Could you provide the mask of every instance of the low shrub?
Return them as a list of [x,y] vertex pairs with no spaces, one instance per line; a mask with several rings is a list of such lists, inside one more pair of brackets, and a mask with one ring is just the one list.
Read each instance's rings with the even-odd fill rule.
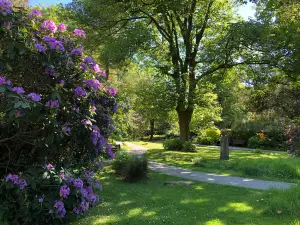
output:
[[188,141],[184,143],[182,149],[184,152],[195,152],[196,150],[196,146],[190,141]]
[[220,138],[221,131],[218,128],[214,127],[210,127],[212,128],[208,128],[198,134],[198,138],[197,142],[201,144],[210,145],[215,145],[219,142]]
[[207,167],[206,166],[205,164],[209,161],[205,158],[203,157],[199,157],[194,159],[193,158],[193,162],[195,166],[203,167]]
[[136,156],[128,152],[123,151],[119,151],[116,155],[112,165],[112,167],[117,175],[121,175],[124,181],[129,182],[136,182],[147,178],[148,170],[148,161],[146,157],[142,157]]
[[247,166],[243,168],[243,172],[245,175],[254,176],[258,176],[263,174],[263,172],[260,168]]
[[254,151],[254,153],[261,154],[262,152],[262,150],[258,148],[257,147]]
[[252,136],[254,137],[249,138],[248,143],[248,148],[254,148],[252,149],[262,148],[264,143],[264,140],[260,138],[257,136]]
[[126,165],[128,161],[132,158],[132,154],[129,153],[129,152],[122,150],[120,151],[118,151],[115,155],[115,159],[113,160],[112,167],[115,170],[116,174],[121,175],[123,169]]
[[267,208],[264,213],[268,215],[275,216],[282,215],[294,217],[300,217],[300,188],[298,187],[292,187],[292,188],[284,190],[278,189],[274,189],[270,191],[268,191],[268,195],[266,199]]
[[168,139],[163,142],[163,146],[165,150],[170,150],[181,151],[183,147],[183,146],[182,142],[178,139]]

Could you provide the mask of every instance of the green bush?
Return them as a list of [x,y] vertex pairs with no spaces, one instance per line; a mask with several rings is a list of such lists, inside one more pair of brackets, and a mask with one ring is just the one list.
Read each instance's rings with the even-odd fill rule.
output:
[[193,158],[193,162],[195,166],[203,167],[207,167],[206,166],[205,164],[209,161],[205,158],[203,157],[199,157],[194,159]]
[[147,178],[148,170],[148,161],[146,157],[142,157],[134,156],[129,160],[128,159],[127,163],[123,169],[121,174],[125,182],[135,182],[146,179]]
[[184,143],[182,149],[184,152],[195,152],[196,150],[196,146],[190,141],[188,141]]
[[183,146],[182,142],[178,139],[168,139],[164,141],[163,144],[164,149],[167,150],[181,151],[183,147]]
[[218,128],[214,127],[210,127],[212,128],[208,128],[198,134],[198,138],[197,142],[201,144],[211,145],[215,145],[219,142],[220,138],[221,131]]
[[296,217],[300,217],[300,188],[298,187],[293,187],[291,188],[286,190],[274,189],[275,190],[268,191],[268,195],[266,198],[267,209],[265,210],[265,214],[267,214],[273,216],[283,215],[287,216]]
[[264,144],[264,140],[259,138],[258,136],[254,136],[250,138],[249,137],[248,144],[248,148],[252,148],[254,149],[261,148],[265,145],[262,144]]
[[147,178],[148,170],[148,162],[147,158],[143,157],[136,156],[128,152],[122,151],[120,151],[116,153],[115,158],[113,162],[112,167],[117,175],[121,175],[125,182],[136,182]]
[[262,152],[262,150],[258,148],[257,147],[254,151],[254,153],[261,154]]

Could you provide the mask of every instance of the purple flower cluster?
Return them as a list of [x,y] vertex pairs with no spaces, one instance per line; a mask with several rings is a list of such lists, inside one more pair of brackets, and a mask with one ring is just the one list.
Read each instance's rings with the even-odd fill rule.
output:
[[92,143],[96,146],[100,137],[101,137],[100,130],[97,126],[93,125],[93,128],[91,132],[92,139]]
[[59,108],[60,105],[58,100],[50,100],[46,102],[46,106],[48,107],[55,108]]
[[74,91],[75,93],[75,97],[81,97],[86,95],[86,91],[81,87],[79,86],[77,87],[76,87]]
[[85,38],[86,36],[85,31],[81,29],[76,29],[73,31],[73,35],[79,37]]
[[61,51],[65,51],[65,49],[61,41],[59,41],[54,38],[47,36],[42,39],[47,43],[50,48],[56,50]]
[[53,165],[51,164],[47,164],[45,167],[45,168],[50,169],[54,168],[53,167]]
[[92,65],[96,64],[95,60],[91,57],[87,57],[82,61],[87,64]]
[[18,178],[20,177],[16,174],[11,174],[7,175],[5,180],[6,182],[10,181],[14,184],[20,187],[18,188],[21,190],[23,190],[27,185],[28,187],[28,184],[26,180],[22,178]]
[[44,33],[45,32],[49,31],[51,33],[49,34],[53,34],[57,31],[57,27],[54,21],[50,20],[46,20],[42,23],[41,28],[41,29]]
[[66,185],[64,185],[60,187],[60,196],[64,198],[68,198],[67,197],[70,193],[70,188]]
[[55,69],[47,67],[44,72],[46,73],[44,74],[48,74],[47,75],[55,77],[56,76],[56,72]]
[[38,201],[40,202],[38,203],[42,203],[44,200],[44,196],[41,196]]
[[87,87],[95,89],[99,89],[99,88],[101,85],[99,81],[100,80],[95,79],[91,79],[89,80],[85,80],[84,82]]
[[117,92],[113,87],[109,87],[107,90],[107,94],[111,95],[112,96],[116,96]]
[[68,29],[67,28],[65,24],[59,24],[58,27],[57,27],[59,32],[64,32]]
[[3,27],[8,30],[10,30],[12,26],[12,23],[8,21],[6,21],[3,23]]
[[5,16],[5,15],[13,13],[12,12],[12,3],[8,0],[0,0],[0,12],[3,13],[1,14]]
[[[55,213],[57,218],[64,218],[66,213],[66,208],[65,210],[64,203],[62,201],[58,200],[57,199],[54,203]],[[52,212],[51,210],[50,214]]]
[[106,151],[108,156],[113,159],[115,156],[112,150],[112,145],[107,145],[106,147]]
[[37,43],[34,44],[36,50],[39,52],[44,53],[46,52],[46,47],[44,45]]
[[84,119],[80,122],[86,126],[91,126],[92,124],[90,120]]
[[65,123],[62,127],[63,134],[64,132],[66,135],[70,135],[71,133],[71,128],[69,126],[70,124],[69,123]]
[[87,65],[82,62],[80,63],[80,67],[83,71],[84,72],[85,72],[89,69]]
[[73,183],[74,187],[81,188],[83,187],[83,181],[79,178],[78,178],[74,180]]
[[30,19],[31,18],[35,18],[42,17],[42,12],[36,9],[32,9],[31,13],[28,15]]
[[36,102],[39,102],[41,100],[41,96],[39,94],[33,93],[31,93],[27,95],[30,99]]
[[0,75],[0,85],[11,85],[11,81],[10,80],[6,80],[6,77]]
[[25,93],[24,89],[21,87],[14,87],[12,90],[12,91],[17,93],[20,94],[21,94]]
[[78,48],[75,49],[74,48],[71,52],[71,55],[73,55],[77,56],[82,57],[83,54],[82,49]]

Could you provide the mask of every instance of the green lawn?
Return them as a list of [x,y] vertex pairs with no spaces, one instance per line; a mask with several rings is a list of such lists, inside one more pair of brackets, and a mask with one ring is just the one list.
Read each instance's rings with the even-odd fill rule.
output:
[[151,173],[148,181],[134,184],[124,183],[110,173],[105,173],[99,177],[103,184],[103,190],[101,193],[103,203],[90,210],[87,216],[71,224],[72,225],[99,225],[103,224],[107,225],[111,224],[118,225],[136,225],[153,224],[157,225],[164,224],[192,225],[196,224],[203,225],[272,225],[276,224],[285,225],[297,225],[296,218],[281,215],[271,216],[262,213],[266,207],[266,192],[235,187],[196,182],[191,186],[174,185],[176,186],[164,186],[164,182],[168,180],[177,180],[177,178],[155,173]]
[[241,176],[255,178],[270,180],[278,180],[294,182],[298,182],[300,177],[300,158],[293,158],[286,153],[262,153],[260,154],[249,151],[235,150],[230,151],[230,161],[223,161],[219,160],[219,149],[203,147],[197,147],[197,152],[191,153],[172,151],[164,151],[161,142],[140,142],[142,141],[133,143],[146,147],[150,149],[146,154],[150,160],[151,160],[177,166],[193,170],[219,173],[227,175]]

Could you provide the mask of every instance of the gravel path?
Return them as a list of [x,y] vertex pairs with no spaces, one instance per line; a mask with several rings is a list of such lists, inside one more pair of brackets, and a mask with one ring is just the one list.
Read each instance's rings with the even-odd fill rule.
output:
[[[149,168],[156,172],[167,174],[167,175],[179,177],[187,179],[199,181],[212,183],[224,185],[228,185],[242,187],[255,189],[266,190],[272,188],[277,188],[286,189],[297,184],[283,182],[269,181],[259,180],[248,178],[239,177],[231,176],[227,176],[218,174],[202,172],[188,170],[179,167],[171,166],[165,164],[149,161]],[[127,142],[126,145],[132,148],[132,152],[135,154],[140,155],[144,154],[148,149],[144,147]]]

